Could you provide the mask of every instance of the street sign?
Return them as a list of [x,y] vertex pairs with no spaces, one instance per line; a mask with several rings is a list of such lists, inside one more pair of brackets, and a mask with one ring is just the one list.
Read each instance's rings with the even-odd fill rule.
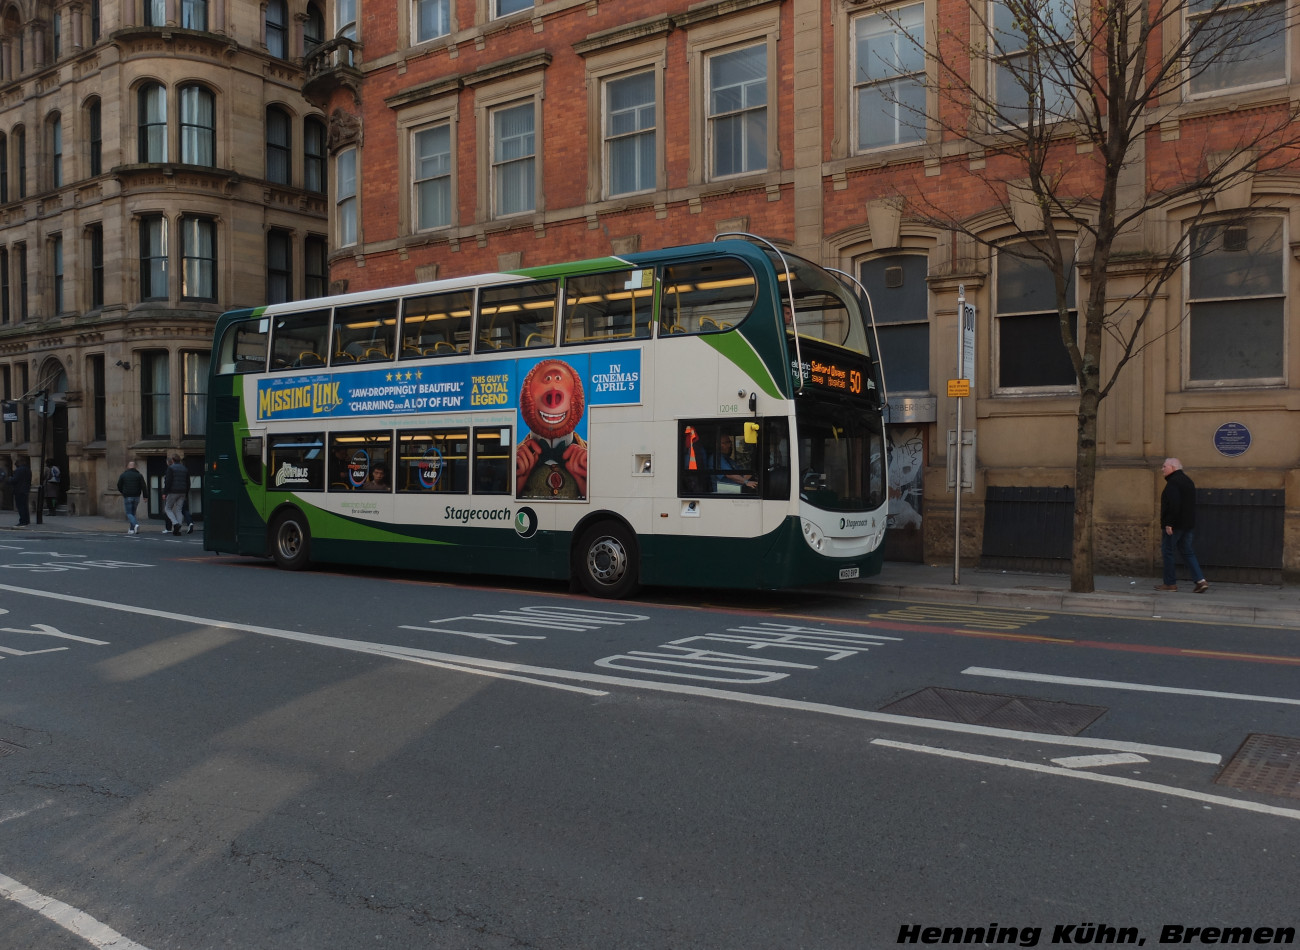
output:
[[970,379],[949,379],[947,382],[947,396],[950,398],[969,397],[970,393]]

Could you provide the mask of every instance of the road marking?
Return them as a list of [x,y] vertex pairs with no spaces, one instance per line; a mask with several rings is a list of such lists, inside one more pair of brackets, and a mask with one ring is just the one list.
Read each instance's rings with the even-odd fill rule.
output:
[[0,874],[0,895],[33,910],[94,946],[106,950],[149,950],[143,946],[133,941],[87,914],[61,901],[41,894],[7,876]]
[[1067,768],[1073,769],[1126,764],[1141,764],[1150,761],[1143,757],[1129,753],[1117,753],[1081,756],[1070,756],[1057,758],[1050,760],[1055,764]]
[[1300,699],[1227,692],[1094,679],[975,667],[962,670],[963,674],[996,678],[1092,687],[1185,695],[1213,698],[1295,705],[1300,705]]
[[1028,771],[1061,776],[1165,794],[1201,802],[1281,817],[1300,820],[1300,810],[1280,807],[1204,793],[1182,788],[1122,777],[1026,762],[878,738],[872,740],[872,744],[902,750],[919,752],[977,763],[996,765]]
[[347,639],[220,620],[9,585],[0,585],[1,591],[211,627],[244,632],[375,655],[420,662],[482,676],[494,671],[506,678],[525,677],[524,681],[561,689],[581,690],[564,684],[530,679],[536,677],[703,697],[791,711],[802,711],[877,723],[1039,743],[1147,755],[1213,765],[1221,764],[1221,756],[1217,753],[1132,742],[1035,733],[904,716],[685,684],[669,683],[496,661],[407,647]]

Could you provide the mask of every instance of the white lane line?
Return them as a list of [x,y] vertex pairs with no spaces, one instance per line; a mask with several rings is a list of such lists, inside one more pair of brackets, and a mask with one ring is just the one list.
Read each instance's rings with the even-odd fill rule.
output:
[[144,946],[133,941],[92,917],[61,901],[41,894],[7,876],[0,874],[0,895],[38,913],[101,950],[149,950]]
[[1202,793],[1182,788],[1117,776],[1057,767],[878,738],[872,740],[872,744],[902,750],[919,752],[966,761],[1001,766],[1023,770],[1121,786],[1137,790],[1148,791],[1241,810],[1300,820],[1300,810],[1286,808]]
[[[211,627],[244,632],[356,652],[439,665],[464,672],[487,675],[487,671],[521,677],[535,677],[701,697],[785,710],[808,712],[884,724],[1105,751],[1124,752],[1215,765],[1222,763],[1220,754],[1120,740],[1044,734],[904,716],[685,684],[662,682],[496,661],[407,647],[353,640],[207,618],[2,584],[1,591]],[[525,680],[554,688],[569,688],[560,683]]]
[[996,678],[1113,689],[1196,696],[1212,698],[1295,705],[1300,705],[1300,699],[1206,690],[1074,677],[977,667],[970,667],[964,670],[963,674]]
[[1067,768],[1073,769],[1126,764],[1140,764],[1150,761],[1141,756],[1127,753],[1116,753],[1114,754],[1105,754],[1061,757],[1050,760],[1055,764]]

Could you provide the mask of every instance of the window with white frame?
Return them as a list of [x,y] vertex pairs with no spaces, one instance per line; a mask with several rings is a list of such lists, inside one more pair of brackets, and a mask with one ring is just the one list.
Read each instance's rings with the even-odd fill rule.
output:
[[216,164],[215,147],[216,134],[215,123],[215,97],[211,91],[201,86],[191,85],[181,88],[179,95],[180,103],[180,131],[181,163],[211,167]]
[[709,56],[707,70],[707,107],[710,176],[716,178],[765,170],[767,166],[768,111],[767,106],[767,44],[758,44]]
[[423,43],[446,35],[451,31],[450,17],[451,11],[450,0],[413,0],[413,33],[415,43]]
[[451,135],[449,122],[416,130],[411,137],[413,155],[412,160],[416,229],[423,230],[445,227],[452,224],[451,152]]
[[336,158],[336,176],[337,184],[336,207],[337,237],[339,247],[353,246],[358,242],[357,171],[357,150],[355,146],[341,151]]
[[140,88],[137,95],[138,109],[137,121],[138,135],[138,161],[142,163],[162,163],[168,161],[167,122],[167,103],[165,87],[157,83],[149,83]]
[[862,262],[859,266],[859,277],[871,301],[881,353],[881,363],[888,392],[930,392],[930,326],[928,306],[928,258],[920,254],[894,254]]
[[1000,124],[1015,125],[1052,123],[1073,118],[1076,113],[1071,66],[1074,31],[1074,9],[1072,0],[990,0],[991,46],[990,102],[996,111],[995,121]]
[[858,149],[862,150],[893,146],[922,141],[925,136],[925,110],[926,100],[924,3],[917,3],[856,17],[853,23],[853,56],[856,139]]
[[492,173],[494,209],[495,216],[505,216],[533,211],[536,207],[535,180],[536,157],[535,152],[535,104],[531,100],[521,104],[493,109],[491,121],[492,147]]
[[1217,93],[1229,89],[1285,82],[1286,73],[1287,6],[1283,0],[1190,0],[1186,14],[1190,53],[1189,58],[1188,88],[1192,95]]
[[166,218],[159,213],[142,216],[139,225],[140,253],[140,300],[166,300],[168,296],[168,239]]
[[501,18],[524,10],[531,9],[534,5],[534,0],[491,0],[494,18]]
[[657,113],[655,72],[648,71],[608,80],[605,84],[605,151],[608,179],[607,194],[611,196],[653,190],[656,186],[656,135]]
[[1191,385],[1274,384],[1285,381],[1286,250],[1283,218],[1261,217],[1199,226],[1191,232],[1188,271],[1187,376]]
[[[1068,389],[1077,386],[1077,379],[1062,336],[1053,273],[1048,263],[1028,243],[1001,246],[996,250],[995,323],[997,363],[997,388],[1004,391],[1027,389]],[[1072,246],[1062,245],[1062,255],[1069,269],[1066,291],[1070,317],[1077,331],[1076,281]]]
[[181,292],[184,299],[214,301],[216,297],[217,250],[216,245],[216,223],[208,218],[196,216],[186,216],[181,219]]

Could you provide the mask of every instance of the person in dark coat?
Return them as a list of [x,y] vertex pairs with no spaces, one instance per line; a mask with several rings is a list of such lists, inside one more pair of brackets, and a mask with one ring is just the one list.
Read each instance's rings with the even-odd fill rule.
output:
[[129,460],[126,468],[119,477],[117,487],[124,503],[124,513],[129,525],[128,535],[138,535],[139,529],[139,523],[136,514],[138,503],[148,490],[147,484],[143,474],[138,471],[136,460]]
[[1193,538],[1195,523],[1196,491],[1194,483],[1183,470],[1178,458],[1166,458],[1161,469],[1167,483],[1161,495],[1161,533],[1163,569],[1163,583],[1154,588],[1163,591],[1176,591],[1175,550],[1181,555],[1195,581],[1193,593],[1204,593],[1209,587],[1193,549]]
[[22,527],[30,524],[29,496],[31,485],[31,470],[27,461],[20,457],[9,480],[9,484],[12,490],[14,504],[18,514],[17,526]]

